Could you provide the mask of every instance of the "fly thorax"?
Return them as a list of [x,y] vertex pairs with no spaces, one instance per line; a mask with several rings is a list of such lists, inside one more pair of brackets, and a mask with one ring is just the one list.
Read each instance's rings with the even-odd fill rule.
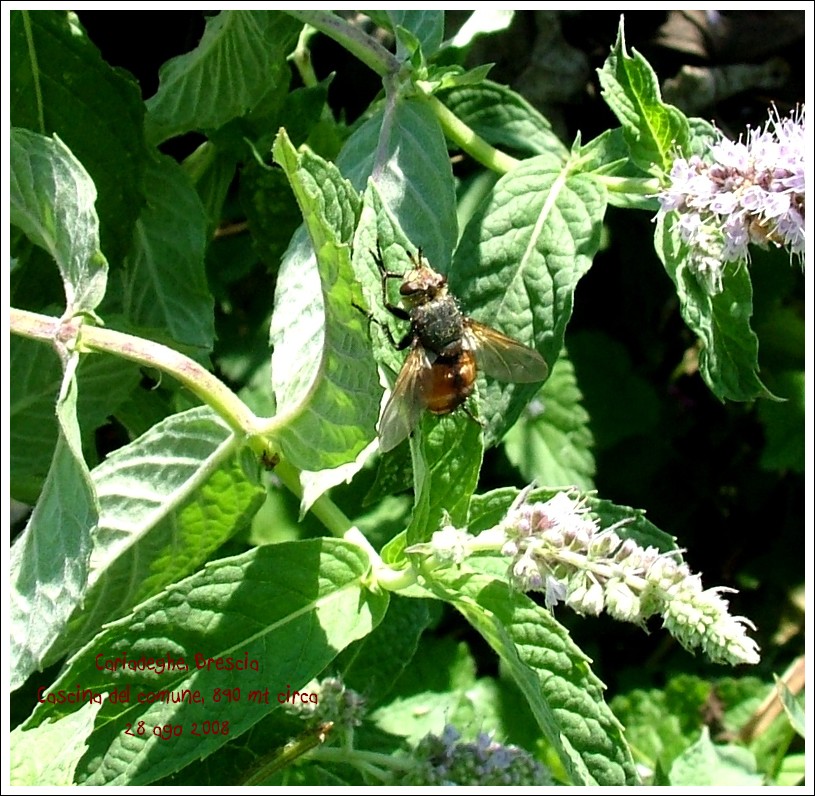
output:
[[411,311],[411,319],[414,331],[423,346],[436,353],[451,356],[461,350],[462,337],[464,333],[463,317],[455,299],[449,295],[429,301]]

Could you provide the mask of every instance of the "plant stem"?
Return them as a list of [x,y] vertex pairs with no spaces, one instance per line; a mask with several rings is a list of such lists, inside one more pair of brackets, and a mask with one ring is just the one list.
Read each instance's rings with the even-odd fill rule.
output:
[[76,346],[83,350],[112,353],[143,365],[156,368],[174,377],[214,410],[232,429],[241,434],[252,435],[257,433],[259,420],[239,398],[217,378],[199,364],[182,354],[164,345],[142,338],[84,323],[78,318],[63,320],[11,307],[10,314],[10,327],[12,332],[31,339],[36,339],[48,342],[67,341],[72,337],[76,338]]
[[321,744],[324,743],[333,723],[329,723],[304,731],[299,737],[280,750],[276,750],[266,755],[253,765],[246,776],[237,783],[245,786],[261,784],[278,771],[292,764],[295,760]]
[[336,41],[358,58],[380,76],[398,72],[401,62],[375,39],[332,12],[287,10],[286,13],[315,28]]
[[490,145],[454,114],[439,100],[434,96],[425,93],[425,98],[430,105],[441,124],[446,137],[458,145],[478,162],[493,171],[503,174],[510,171],[519,165],[520,161]]
[[413,767],[413,763],[409,757],[395,757],[394,755],[358,749],[350,750],[333,747],[321,747],[314,750],[310,759],[325,762],[330,762],[350,764],[358,768],[364,766],[368,772],[380,779],[386,779],[386,772],[401,772],[408,771]]
[[[64,319],[46,316],[15,308],[10,309],[10,327],[12,332],[24,337],[50,343],[60,349],[69,348],[113,354],[162,371],[174,377],[209,406],[260,455],[266,451],[261,428],[270,420],[259,418],[224,384],[195,361],[164,345],[138,337],[84,323],[80,316]],[[395,571],[386,566],[365,537],[330,498],[324,495],[315,501],[309,510],[334,536],[348,540],[366,549],[377,580],[391,590],[406,587],[415,582],[415,574]],[[300,471],[285,459],[275,465],[275,474],[294,495],[301,499]]]
[[[342,537],[352,525],[351,521],[336,505],[331,499],[323,495],[314,502],[309,510],[335,537]],[[300,471],[286,460],[282,460],[275,468],[275,473],[286,487],[298,498],[302,498],[302,489],[300,483]]]
[[47,130],[44,117],[44,105],[40,78],[41,72],[38,65],[37,50],[33,40],[33,33],[31,23],[30,12],[26,10],[22,10],[21,16],[25,33],[26,41],[31,76],[31,90],[34,96],[37,112],[37,116],[39,131],[42,135],[47,135]]
[[[288,10],[289,14],[329,36],[342,45],[379,75],[386,78],[397,73],[401,66],[399,60],[373,38],[331,12],[317,11],[300,11]],[[430,103],[448,138],[457,144],[477,161],[489,169],[504,174],[518,166],[519,161],[487,143],[429,92],[429,87],[417,81],[416,85],[424,94],[425,99]]]
[[310,25],[305,25],[300,33],[295,49],[289,57],[294,64],[306,88],[316,86],[319,82],[314,71],[310,54],[309,43],[310,38],[318,31]]
[[[313,503],[309,510],[333,535],[357,545],[366,551],[370,559],[376,584],[389,591],[398,591],[414,584],[417,579],[414,569],[400,570],[393,570],[384,563],[378,553],[365,536],[327,495],[323,495]],[[299,498],[303,497],[299,478],[301,472],[283,459],[275,468],[275,474],[288,489]]]
[[596,175],[596,179],[604,185],[608,191],[619,193],[630,193],[655,198],[662,188],[657,178],[646,179],[642,178],[631,178],[615,177],[600,175]]

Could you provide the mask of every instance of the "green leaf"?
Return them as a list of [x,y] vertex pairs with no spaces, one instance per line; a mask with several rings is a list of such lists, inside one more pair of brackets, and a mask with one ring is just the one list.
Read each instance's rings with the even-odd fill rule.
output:
[[369,706],[380,703],[391,690],[399,677],[412,663],[421,635],[431,622],[431,615],[426,601],[393,596],[388,607],[387,621],[383,621],[372,633],[347,648],[336,661],[346,686],[364,694]]
[[10,274],[9,305],[31,311],[58,316],[62,314],[65,303],[64,288],[59,269],[54,266],[54,261],[50,254],[30,241],[16,225],[10,224],[11,252],[14,259]]
[[[238,737],[279,706],[277,692],[299,689],[322,671],[345,646],[371,632],[386,611],[388,596],[370,593],[363,585],[371,564],[365,551],[341,540],[319,539],[264,546],[214,563],[138,607],[132,615],[107,626],[94,640],[72,658],[62,675],[46,692],[74,691],[77,683],[93,692],[116,691],[118,698],[128,689],[129,701],[105,701],[76,779],[88,785],[148,784],[208,755]],[[121,667],[116,672],[100,667],[125,655],[130,662],[147,657],[165,663],[182,659],[188,668],[154,669]],[[200,693],[203,702],[164,703],[140,696],[167,690],[177,694],[185,689]],[[35,727],[48,718],[72,712],[74,705],[42,703],[25,725]],[[178,725],[183,731],[169,743],[152,734],[153,726]],[[198,669],[204,660],[221,658],[223,663]]]
[[630,161],[628,147],[622,128],[614,128],[604,131],[585,144],[580,144],[577,148],[580,166],[582,170],[600,175],[623,176],[643,176],[643,171]]
[[774,783],[781,787],[801,786],[806,780],[808,764],[807,754],[803,753],[788,753],[781,762]]
[[796,695],[789,689],[785,683],[776,676],[776,685],[781,702],[792,727],[801,738],[806,738],[806,731],[805,708],[803,694]]
[[397,59],[408,64],[415,70],[420,70],[425,63],[425,59],[420,40],[410,31],[401,26],[397,25],[394,28],[396,43],[396,55]]
[[[380,730],[403,739],[413,746],[430,732],[439,733],[446,724],[453,724],[466,736],[468,729],[483,730],[488,726],[493,731],[494,726],[485,723],[483,715],[475,716],[471,695],[479,683],[475,675],[477,665],[466,643],[455,641],[449,637],[439,639],[429,635],[422,642],[408,669],[395,685],[394,698],[371,713],[371,719]],[[479,726],[473,728],[474,717]]]
[[522,595],[512,593],[507,585],[485,576],[473,574],[458,576],[448,573],[443,579],[445,589],[444,598],[456,607],[497,653],[525,696],[544,735],[557,754],[574,785],[634,785],[640,782],[620,725],[603,700],[603,686],[590,670],[588,658],[572,643],[566,630],[555,621],[550,612]]
[[748,749],[734,745],[714,745],[711,740],[708,727],[704,726],[698,741],[675,760],[670,771],[670,785],[675,786],[708,786],[737,788],[758,788],[763,782],[762,776],[757,772],[754,757]]
[[11,136],[10,159],[11,172],[10,191],[11,222],[19,227],[32,241],[52,255],[59,268],[66,296],[66,315],[93,311],[104,297],[107,281],[107,262],[99,247],[99,221],[95,210],[96,190],[92,180],[81,164],[57,136],[52,139],[21,129],[14,129]]
[[[395,699],[402,699],[413,694],[424,693],[462,691],[473,687],[477,682],[476,672],[478,664],[468,643],[454,638],[452,634],[437,635],[430,632],[424,637],[410,666],[396,684],[394,695]],[[438,600],[427,601],[435,614],[443,616],[442,611],[446,606]],[[383,712],[390,708],[384,707]]]
[[350,246],[359,210],[359,200],[352,186],[342,178],[334,166],[306,150],[298,155],[282,130],[273,147],[276,161],[284,168],[304,216],[310,244],[301,233],[296,236],[279,273],[270,335],[275,349],[272,358],[272,385],[276,398],[279,423],[273,434],[284,455],[299,469],[316,471],[336,467],[354,460],[373,438],[378,401],[377,377],[369,350],[366,319],[354,305],[360,301],[350,260]]
[[683,753],[698,734],[703,712],[711,697],[712,688],[709,682],[687,675],[676,675],[671,678],[664,689],[633,689],[616,697],[611,704],[614,713],[626,728],[626,737],[631,747],[637,750],[640,762],[649,768],[669,770],[674,759]]
[[394,26],[399,26],[412,32],[420,41],[424,55],[429,59],[434,55],[441,45],[444,33],[445,12],[441,10],[388,10],[388,15],[393,21]]
[[256,163],[249,163],[243,169],[240,183],[241,203],[246,212],[254,247],[261,260],[271,269],[276,269],[294,233],[303,221],[295,198],[289,189],[286,175],[279,169],[270,169]]
[[39,342],[12,335],[10,339],[10,371],[9,375],[10,395],[10,463],[11,495],[18,500],[32,504],[36,501],[48,472],[48,463],[52,457],[58,436],[58,423],[54,408],[61,381],[62,374],[59,359],[52,348]]
[[[373,444],[370,440],[368,445],[357,455],[356,459],[339,466],[314,472],[305,470],[300,472],[300,482],[302,489],[300,516],[301,520],[317,499],[330,489],[338,485],[351,482],[353,478],[363,467],[373,451]],[[371,416],[370,423],[374,422]]]
[[677,229],[676,212],[658,219],[655,240],[656,251],[676,287],[682,317],[691,330],[700,337],[703,345],[700,355],[700,372],[706,383],[719,400],[747,401],[759,397],[773,397],[758,376],[758,340],[750,325],[752,310],[752,286],[749,271],[743,264],[731,262],[723,265],[722,290],[712,297],[688,266],[687,246],[680,239]]
[[448,416],[438,417],[426,413],[411,442],[413,461],[415,504],[414,514],[407,531],[408,545],[427,541],[445,522],[460,527],[465,523],[470,500],[476,488],[483,457],[483,438],[480,423],[462,410]]
[[[10,51],[9,74],[13,76],[11,84],[10,115],[12,125],[59,137],[88,172],[99,195],[97,210],[101,224],[101,247],[111,263],[119,263],[125,255],[132,236],[133,225],[144,203],[141,182],[147,156],[143,132],[144,106],[136,79],[123,70],[113,68],[101,58],[99,51],[89,39],[74,13],[61,11],[15,11],[10,14],[9,37]],[[60,194],[60,201],[68,200],[69,194]]]
[[294,145],[298,147],[308,139],[310,134],[316,125],[322,120],[333,118],[328,107],[328,96],[330,87],[334,77],[334,72],[315,85],[295,89],[286,94],[281,113],[283,123]]
[[[238,162],[247,162],[258,157],[259,153],[268,154],[278,129],[290,121],[283,112],[284,103],[293,95],[289,94],[291,71],[285,60],[276,61],[266,79],[266,92],[257,101],[251,110],[247,110],[245,114],[228,120],[219,128],[208,133],[211,142],[219,152],[231,154]],[[295,120],[296,134],[300,144],[301,126],[299,120]]]
[[136,441],[113,453],[91,473],[99,501],[99,525],[95,535],[86,603],[72,615],[67,631],[48,654],[51,663],[88,641],[104,623],[118,618],[171,583],[195,571],[222,544],[246,526],[263,501],[264,489],[244,472],[236,454],[240,443],[226,424],[207,407],[199,407],[161,421]]
[[[58,437],[58,421],[54,409],[61,382],[61,371],[58,359],[51,348],[41,342],[12,336],[10,340],[10,465],[11,493],[16,499],[33,504],[37,499],[48,471],[47,467],[53,453]],[[81,388],[77,403],[77,408],[83,448],[88,458],[96,456],[95,433],[134,391],[140,378],[139,366],[111,356],[96,355],[81,358],[76,377]]]
[[[464,231],[449,278],[451,291],[460,298],[464,310],[476,319],[540,351],[550,366],[556,361],[563,343],[564,332],[571,315],[576,284],[589,267],[599,247],[606,192],[593,178],[568,172],[555,157],[541,156],[527,160],[502,178]],[[523,407],[536,393],[540,385],[503,384],[491,380],[479,388],[482,414],[486,419],[488,444],[494,444],[517,419]]]
[[[602,528],[608,528],[619,523],[621,525],[614,530],[621,539],[632,539],[642,548],[653,547],[662,552],[677,551],[677,545],[674,537],[658,528],[646,518],[644,510],[630,507],[599,498],[592,495],[585,495],[586,503]],[[681,556],[673,555],[674,560],[681,560]]]
[[146,191],[149,201],[138,220],[132,248],[127,260],[124,289],[124,308],[130,323],[141,329],[159,329],[168,333],[173,344],[194,347],[202,355],[211,350],[215,336],[213,298],[209,291],[204,265],[207,219],[203,206],[189,179],[172,159],[162,156],[151,163],[146,176]]
[[[443,39],[445,11],[439,10],[388,10],[373,12],[365,11],[377,24],[396,34],[398,26],[414,35],[420,44],[424,54],[428,59],[440,48]],[[401,61],[411,55],[398,46],[397,51],[397,56]]]
[[608,201],[610,205],[627,209],[641,209],[656,213],[660,205],[655,197],[651,179],[645,181],[648,176],[629,156],[629,146],[622,128],[615,128],[603,132],[584,146],[576,147],[580,171],[618,179],[605,182],[608,192]]
[[[463,738],[475,740],[479,733],[490,727],[490,735],[494,737],[496,726],[494,722],[495,708],[498,703],[497,694],[491,694],[497,700],[489,707],[484,704],[485,684],[481,681],[471,687],[447,692],[422,691],[408,696],[378,710],[371,716],[379,730],[402,739],[413,747],[430,733],[441,735],[444,726],[451,725],[461,732]],[[456,781],[444,783],[448,785],[464,784]],[[492,707],[492,711],[482,709]]]
[[519,470],[526,481],[550,486],[563,485],[574,485],[583,490],[593,490],[593,477],[596,472],[593,453],[593,438],[589,425],[589,416],[582,405],[582,396],[576,380],[573,366],[564,352],[552,367],[552,373],[537,397],[506,436],[504,442],[507,457]]
[[76,712],[56,721],[46,723],[25,732],[20,726],[11,731],[9,743],[10,773],[10,784],[14,786],[47,787],[65,787],[74,785],[74,772],[87,747],[87,739],[93,731],[95,718],[101,707],[101,703],[87,703]]
[[359,190],[364,190],[370,175],[386,207],[398,226],[412,243],[413,252],[420,247],[435,269],[445,271],[457,239],[456,205],[453,176],[444,136],[438,121],[426,102],[400,97],[388,99],[384,112],[375,114],[350,136],[337,160],[337,166],[346,178]]
[[[503,521],[510,506],[520,493],[516,487],[503,487],[484,493],[474,495],[470,503],[470,509],[467,524],[468,532],[475,535],[479,532],[493,527]],[[550,490],[535,490],[534,495],[544,495],[538,499],[547,500],[545,496]],[[552,496],[559,490],[551,490]]]
[[455,65],[433,66],[427,70],[427,76],[424,83],[428,85],[433,93],[455,87],[482,84],[494,65],[495,64],[484,64],[469,70],[454,64]]
[[[750,677],[743,675],[739,677],[724,677],[717,681],[715,695],[717,704],[721,705],[721,725],[724,735],[735,738],[743,728],[754,727],[757,717],[765,716],[766,705],[777,697],[776,684],[770,684],[757,677]],[[763,726],[760,733],[753,735],[749,748],[751,753],[755,756],[757,769],[770,778],[775,777],[779,767],[779,755],[789,748],[794,739],[794,732],[786,715],[778,712],[770,723]],[[797,660],[792,667],[799,665]]]
[[662,172],[668,172],[677,151],[686,152],[689,142],[689,127],[687,118],[675,107],[662,102],[657,77],[650,65],[640,54],[633,50],[630,57],[626,50],[623,25],[621,20],[617,41],[603,67],[598,72],[604,99],[621,123],[631,158],[639,167],[650,173],[655,167]]
[[490,144],[533,155],[548,154],[559,157],[564,163],[569,152],[556,135],[547,119],[520,95],[506,86],[485,80],[474,86],[464,85],[438,94],[439,99],[460,119]]
[[[163,386],[158,386],[151,389],[140,389],[127,401],[118,408],[115,414],[116,421],[121,424],[126,431],[128,439],[132,440],[138,438],[153,426],[179,410],[179,405],[187,396],[177,391],[177,386],[173,381]],[[183,408],[190,408],[189,402]]]
[[195,189],[206,214],[207,221],[206,240],[211,242],[224,216],[224,207],[227,200],[229,190],[236,176],[237,159],[233,153],[216,150],[210,142],[206,142],[198,151],[204,151],[203,163],[196,164],[197,168],[190,168],[190,160],[194,155],[189,156],[182,166],[185,172],[194,182]]
[[202,39],[195,49],[164,64],[159,72],[160,84],[157,93],[146,101],[148,112],[146,122],[147,138],[156,144],[190,130],[212,130],[220,127],[232,119],[247,115],[269,91],[269,79],[285,66],[285,60],[302,25],[285,12],[227,10],[209,19]]
[[82,456],[77,410],[76,365],[80,354],[74,353],[66,362],[65,374],[57,405],[59,436],[43,490],[25,529],[12,545],[10,559],[11,583],[11,689],[19,687],[34,670],[41,668],[45,653],[64,628],[72,611],[81,604],[85,593],[91,548],[91,538],[98,520],[98,506],[87,467]]
[[721,134],[710,121],[696,117],[690,117],[688,120],[690,139],[686,156],[696,155],[703,158],[709,154],[710,147],[720,139]]

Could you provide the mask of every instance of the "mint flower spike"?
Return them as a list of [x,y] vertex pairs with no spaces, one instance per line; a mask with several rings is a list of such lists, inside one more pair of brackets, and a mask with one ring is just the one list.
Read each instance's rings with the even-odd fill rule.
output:
[[802,105],[783,120],[774,108],[765,127],[749,129],[745,140],[735,142],[722,138],[712,146],[705,160],[697,156],[676,159],[670,172],[670,183],[658,197],[663,215],[671,211],[679,212],[678,230],[681,237],[690,247],[689,265],[712,295],[722,291],[722,272],[726,262],[749,262],[749,243],[765,246],[770,244],[785,248],[803,264],[805,243],[805,153],[807,149],[805,126],[805,109]]
[[602,530],[589,514],[585,498],[579,500],[572,491],[558,493],[545,502],[527,502],[532,487],[520,492],[501,523],[475,536],[448,523],[429,542],[411,547],[409,551],[432,556],[437,566],[461,565],[468,557],[477,553],[499,553],[510,559],[507,574],[509,584],[520,592],[536,591],[544,593],[546,607],[550,609],[563,602],[580,614],[598,615],[604,610],[617,619],[643,626],[649,617],[660,613],[665,628],[687,649],[701,648],[712,661],[732,663],[759,663],[758,646],[745,632],[755,627],[747,618],[729,616],[728,603],[720,595],[731,590],[721,587],[703,589],[700,576],[691,572],[678,558],[682,551],[663,553],[653,547],[641,547],[631,538],[623,540],[617,532],[626,520]]
[[366,700],[362,695],[345,685],[341,677],[328,676],[319,680],[311,680],[301,691],[294,694],[285,704],[290,712],[302,718],[323,722],[331,722],[335,728],[335,734],[352,733],[355,727],[360,727],[367,711]]
[[[509,582],[520,591],[544,591],[547,608],[563,602],[578,613],[596,615],[605,610],[614,618],[643,625],[649,616],[660,614],[667,630],[688,649],[699,647],[714,661],[734,663],[758,663],[758,646],[745,633],[746,627],[755,628],[748,619],[729,616],[727,602],[720,596],[724,588],[702,589],[701,578],[676,558],[681,551],[661,553],[654,547],[641,547],[632,539],[622,540],[617,533],[623,522],[602,530],[590,516],[584,499],[575,499],[571,493],[562,492],[543,503],[515,503],[500,526],[505,538],[501,551],[512,559],[508,571]],[[486,534],[494,536],[494,528]]]
[[430,733],[421,740],[412,754],[413,766],[401,781],[395,784],[430,785],[483,785],[509,786],[526,785],[552,785],[550,772],[524,749],[511,745],[503,745],[495,741],[489,734],[480,733],[475,742],[462,742],[459,732],[451,725],[446,725],[440,736]]

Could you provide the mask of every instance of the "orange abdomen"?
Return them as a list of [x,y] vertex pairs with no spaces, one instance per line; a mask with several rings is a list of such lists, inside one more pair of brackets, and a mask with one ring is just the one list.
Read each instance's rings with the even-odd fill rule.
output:
[[463,351],[453,360],[438,358],[430,368],[422,372],[420,386],[428,411],[438,415],[448,414],[464,403],[472,393],[477,371],[474,355],[468,351]]

